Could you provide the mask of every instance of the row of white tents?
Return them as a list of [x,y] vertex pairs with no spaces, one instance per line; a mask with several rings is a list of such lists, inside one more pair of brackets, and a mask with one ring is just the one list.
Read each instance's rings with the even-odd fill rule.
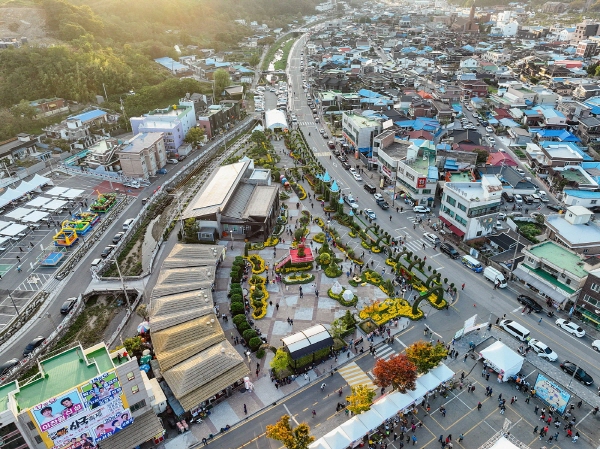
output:
[[41,176],[36,174],[30,181],[24,181],[20,183],[20,185],[14,188],[7,188],[5,192],[0,195],[0,208],[5,206],[16,200],[17,200],[30,193],[36,191],[40,191],[42,186],[49,185],[54,185],[51,179]]
[[308,449],[344,449],[358,445],[362,440],[364,436],[375,430],[386,420],[422,401],[422,399],[443,383],[449,380],[455,375],[445,364],[441,364],[424,375],[419,377],[416,382],[416,389],[405,394],[394,392],[377,401],[367,412],[357,415],[311,444]]

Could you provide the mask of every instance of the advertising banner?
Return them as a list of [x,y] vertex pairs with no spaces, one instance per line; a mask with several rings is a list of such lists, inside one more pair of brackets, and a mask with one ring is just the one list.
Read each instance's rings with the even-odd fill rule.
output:
[[85,408],[79,395],[76,389],[57,397],[54,397],[44,402],[39,404],[31,409],[33,416],[41,431],[46,432],[51,430],[55,427],[59,426],[66,421],[84,412]]
[[122,392],[120,384],[115,372],[107,372],[95,378],[91,379],[88,383],[84,384],[80,387],[81,395],[86,405],[89,409],[93,409],[99,406],[107,403],[113,400],[115,396],[120,396]]
[[426,183],[427,179],[428,178],[421,177],[417,178],[417,183],[416,187],[419,188],[424,188],[426,187]]
[[568,392],[543,375],[539,373],[535,383],[536,395],[546,404],[555,408],[558,413],[562,415],[565,411],[571,396]]

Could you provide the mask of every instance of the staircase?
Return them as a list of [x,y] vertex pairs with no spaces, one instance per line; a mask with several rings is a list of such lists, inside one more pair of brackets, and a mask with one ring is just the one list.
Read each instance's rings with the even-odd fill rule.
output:
[[291,260],[291,256],[288,254],[276,264],[275,269],[277,270],[284,266],[285,264]]

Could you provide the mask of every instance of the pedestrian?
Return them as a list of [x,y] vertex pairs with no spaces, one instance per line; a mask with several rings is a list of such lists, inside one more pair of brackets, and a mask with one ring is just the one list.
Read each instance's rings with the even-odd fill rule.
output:
[[579,434],[580,433],[576,432],[572,439],[572,442],[575,443],[576,443],[579,438]]
[[478,402],[477,407],[478,411],[480,411],[482,407],[482,406],[481,402]]
[[468,353],[467,352],[464,356],[463,362],[467,362],[466,361],[468,357]]
[[486,381],[489,381],[490,375],[489,371],[486,375]]
[[442,443],[443,441],[443,435],[440,435],[438,439],[438,442]]
[[540,325],[543,319],[541,316],[540,319],[538,321],[538,325]]
[[412,445],[414,446],[416,444],[417,440],[416,436],[414,435],[412,435]]
[[463,283],[461,287],[461,290],[464,290],[465,286],[465,283]]
[[554,435],[554,440],[556,441],[558,440],[559,432],[557,431]]
[[244,414],[247,415],[247,408],[246,404],[243,404]]
[[535,405],[534,412],[535,415],[537,416],[539,410],[539,406],[537,405]]
[[275,303],[277,304],[275,305],[277,310],[279,309],[279,303]]
[[580,400],[577,404],[577,408],[581,408],[582,404],[582,400]]
[[533,428],[533,433],[536,434],[537,434],[538,430],[538,427],[540,426],[535,426],[534,430]]
[[396,432],[394,432],[393,440],[394,442],[396,441],[398,436]]
[[312,412],[312,417],[315,418],[316,416],[316,410],[313,409]]

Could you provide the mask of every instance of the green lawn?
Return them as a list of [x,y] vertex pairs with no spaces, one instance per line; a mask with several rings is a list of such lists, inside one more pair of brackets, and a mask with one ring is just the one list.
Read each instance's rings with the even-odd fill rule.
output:
[[281,60],[277,61],[274,65],[275,70],[284,70],[287,66],[288,57],[291,49],[295,41],[294,39],[290,39],[289,41],[285,43],[282,49],[283,51],[283,55]]

